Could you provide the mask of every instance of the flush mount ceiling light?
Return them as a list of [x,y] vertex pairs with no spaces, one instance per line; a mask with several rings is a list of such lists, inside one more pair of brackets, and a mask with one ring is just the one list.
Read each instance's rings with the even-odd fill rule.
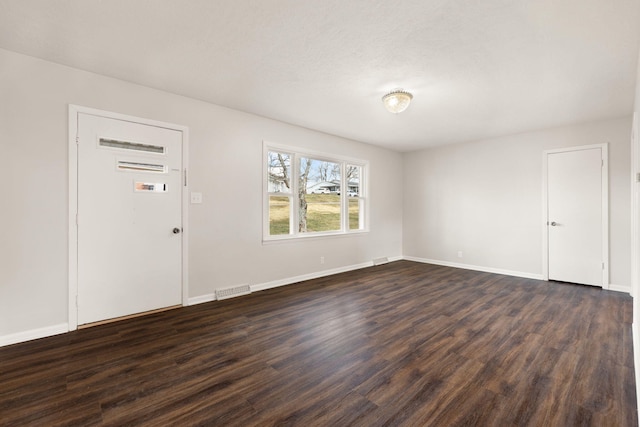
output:
[[390,112],[396,114],[402,112],[407,109],[413,97],[411,93],[407,92],[402,89],[395,89],[382,97],[382,100],[386,109]]

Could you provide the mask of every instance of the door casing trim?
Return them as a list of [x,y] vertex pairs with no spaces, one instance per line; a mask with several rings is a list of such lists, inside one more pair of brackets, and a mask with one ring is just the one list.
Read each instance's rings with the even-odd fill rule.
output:
[[602,260],[603,264],[602,275],[602,288],[608,290],[610,285],[609,280],[609,226],[608,165],[608,143],[578,146],[547,150],[543,151],[542,208],[542,240],[543,280],[549,281],[549,267],[548,216],[548,154],[586,150],[600,148],[603,162],[601,170],[601,189],[602,199],[601,204],[602,212],[601,216],[602,220],[601,228],[602,238]]
[[183,172],[182,181],[181,213],[182,217],[182,258],[181,262],[182,272],[182,306],[188,305],[188,249],[189,245],[188,208],[188,201],[189,189],[186,174],[188,170],[188,144],[189,138],[188,127],[180,125],[126,115],[77,105],[69,104],[68,127],[69,144],[68,149],[68,179],[69,183],[68,192],[69,203],[68,220],[68,331],[78,329],[78,309],[77,305],[78,285],[78,231],[77,218],[78,196],[78,126],[80,113],[175,130],[182,132],[182,168]]

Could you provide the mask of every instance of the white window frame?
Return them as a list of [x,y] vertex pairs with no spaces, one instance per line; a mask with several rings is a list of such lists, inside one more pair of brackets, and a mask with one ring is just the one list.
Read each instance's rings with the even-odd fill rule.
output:
[[[295,239],[305,239],[321,237],[355,235],[369,232],[369,199],[368,195],[369,167],[369,162],[365,160],[318,152],[306,149],[278,144],[263,141],[263,154],[262,158],[263,168],[263,242],[271,242]],[[299,162],[302,157],[318,160],[337,163],[341,164],[341,226],[340,230],[316,232],[298,232],[298,226],[299,222],[298,209]],[[268,155],[269,151],[290,154],[290,192],[269,192],[268,165]],[[269,202],[270,196],[288,196],[290,201],[289,206],[289,234],[277,235],[270,235],[269,210]],[[361,229],[349,230],[349,209],[348,182],[344,179],[347,165],[360,166],[359,187],[359,210]]]

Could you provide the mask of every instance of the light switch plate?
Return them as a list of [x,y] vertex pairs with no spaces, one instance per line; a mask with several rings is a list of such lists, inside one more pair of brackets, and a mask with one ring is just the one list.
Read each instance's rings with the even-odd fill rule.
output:
[[191,203],[194,204],[201,204],[202,202],[202,193],[196,192],[191,192]]

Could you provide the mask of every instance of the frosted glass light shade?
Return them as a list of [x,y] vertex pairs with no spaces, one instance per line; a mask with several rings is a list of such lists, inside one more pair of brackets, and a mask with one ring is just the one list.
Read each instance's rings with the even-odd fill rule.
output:
[[397,89],[383,96],[382,100],[386,109],[390,112],[396,114],[406,110],[410,103],[413,97],[412,94],[401,89]]

